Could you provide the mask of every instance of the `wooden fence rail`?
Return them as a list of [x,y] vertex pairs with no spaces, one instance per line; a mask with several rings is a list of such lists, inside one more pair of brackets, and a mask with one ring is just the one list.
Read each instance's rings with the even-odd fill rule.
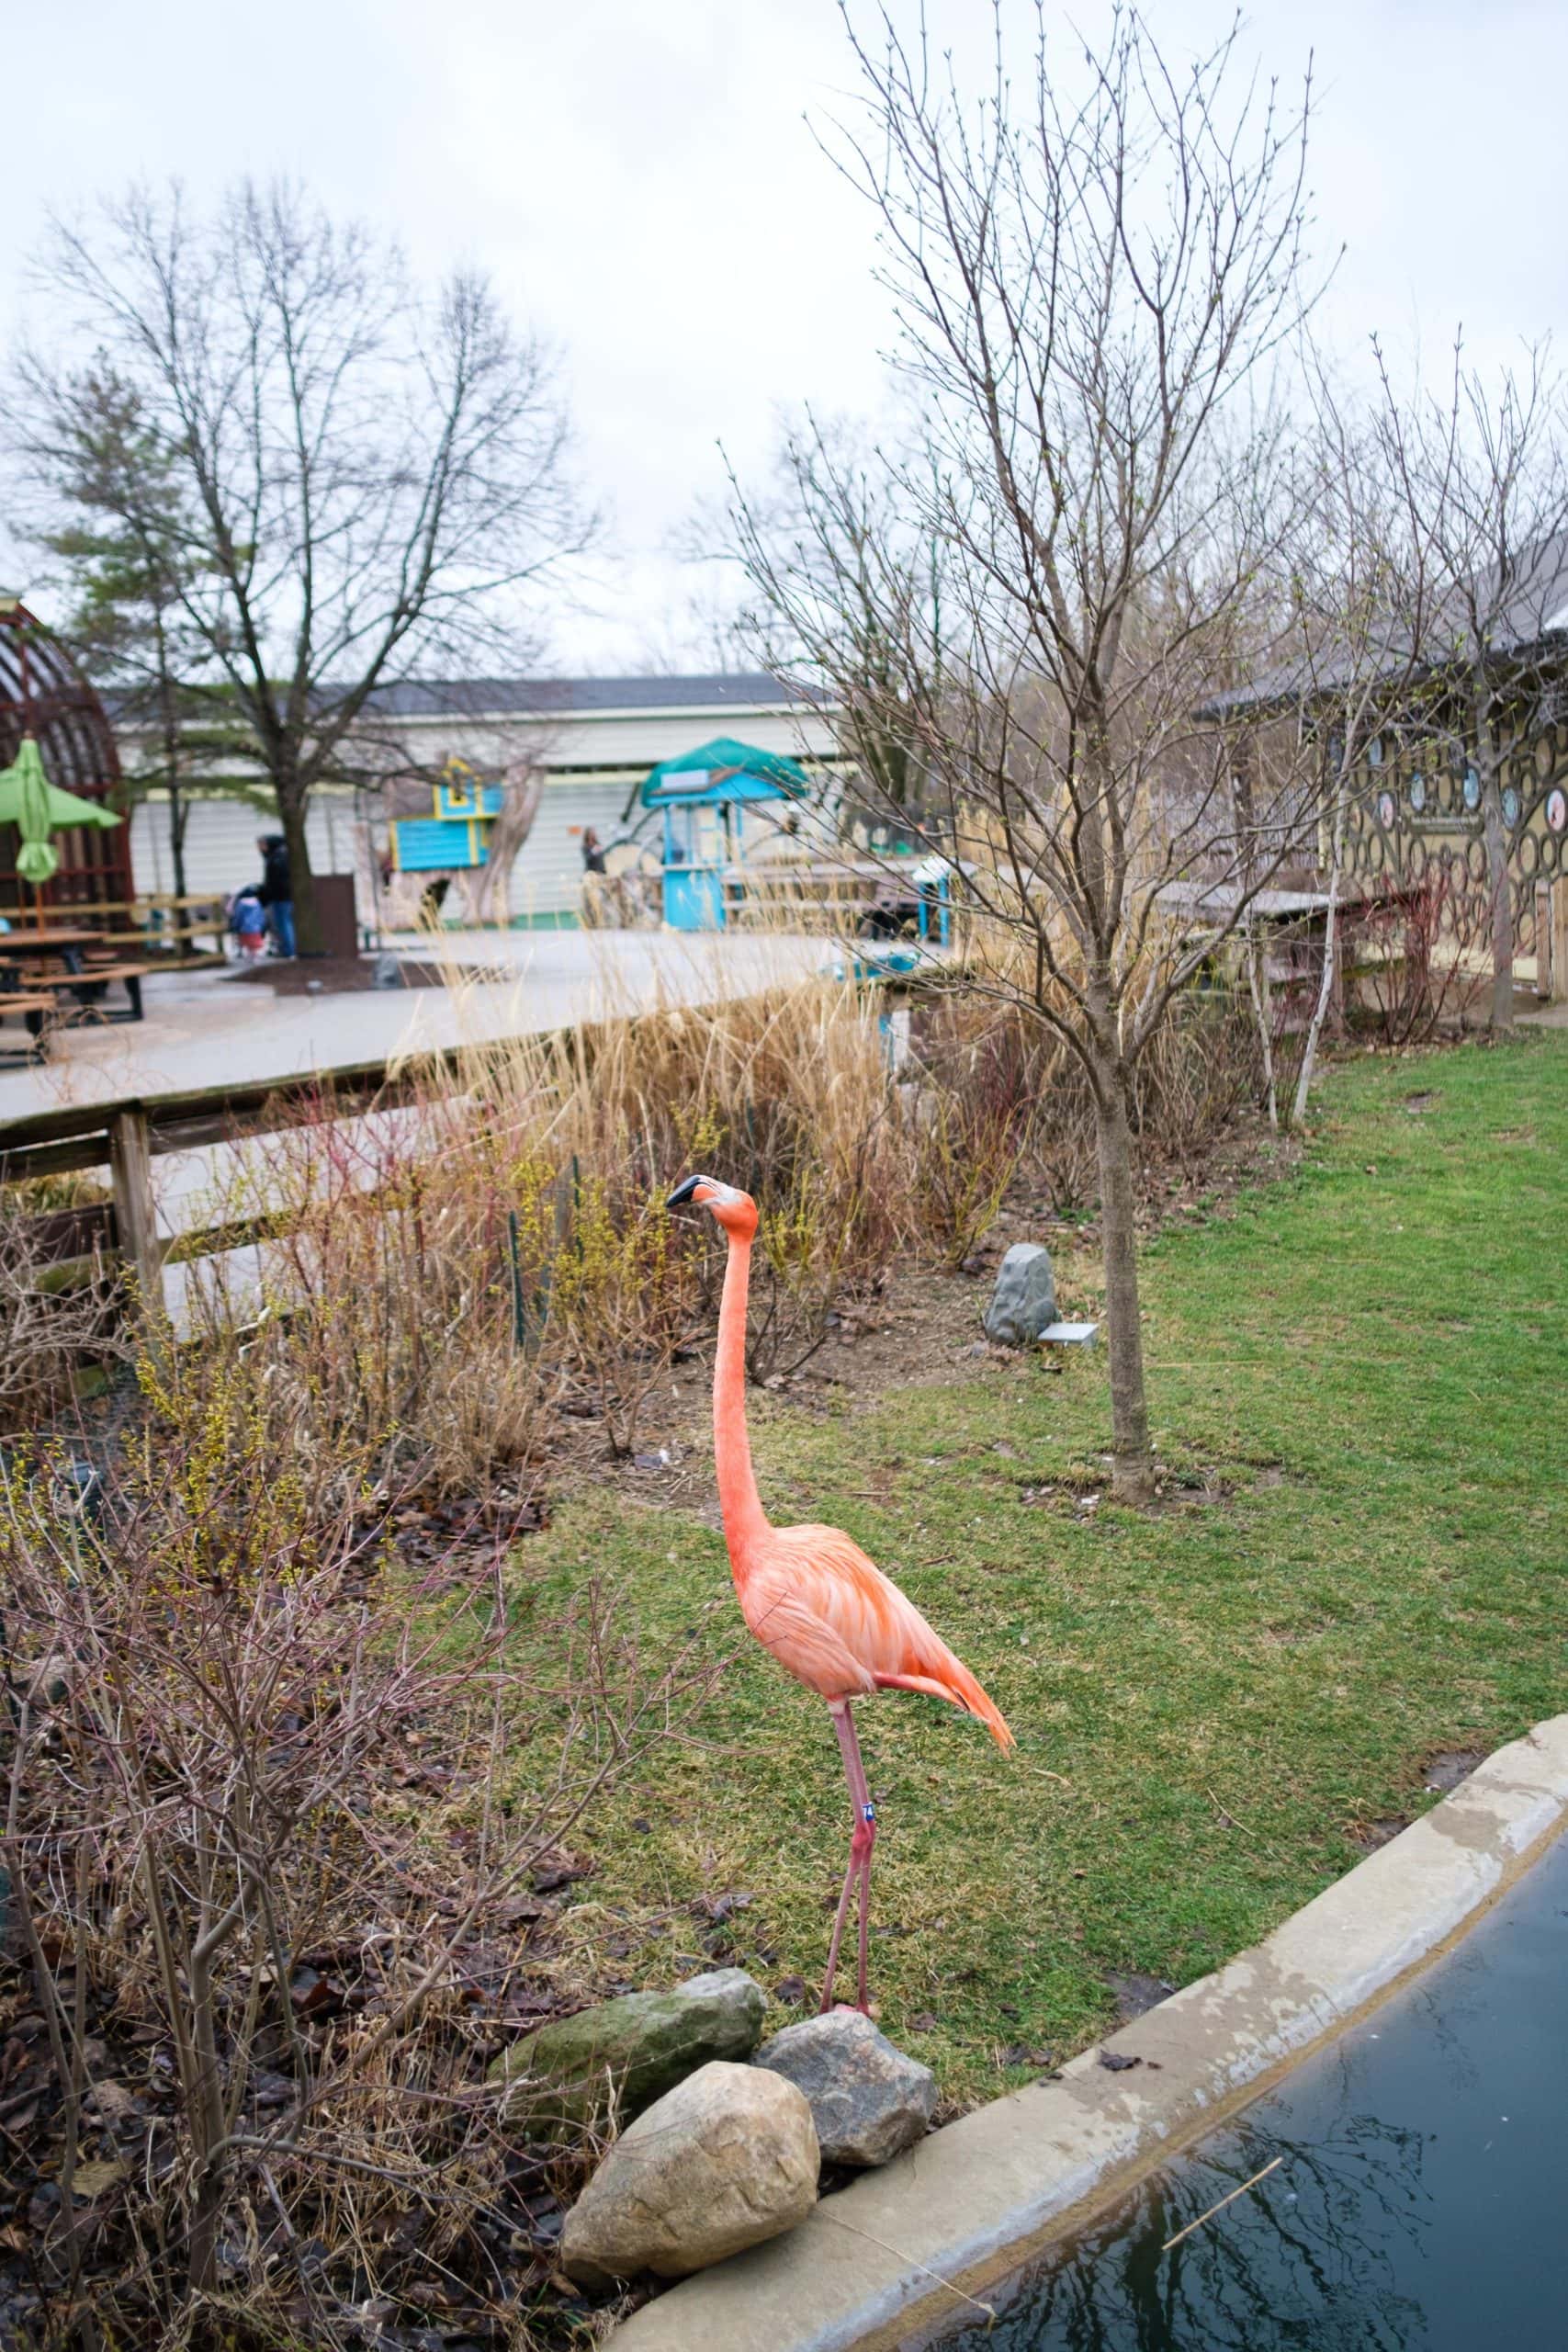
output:
[[296,1123],[304,1102],[321,1098],[333,1119],[347,1120],[408,1100],[433,1066],[456,1067],[461,1049],[422,1056],[418,1070],[392,1076],[385,1060],[331,1069],[302,1076],[53,1110],[0,1124],[0,1186],[102,1169],[107,1171],[109,1200],[39,1214],[28,1228],[39,1263],[55,1265],[90,1257],[96,1249],[119,1254],[136,1272],[145,1295],[158,1296],[162,1265],[173,1253],[186,1259],[235,1246],[231,1222],[164,1239],[157,1233],[152,1164],[159,1157],[277,1131]]
[[[455,1072],[472,1049],[462,1046],[422,1052],[412,1065],[393,1072],[385,1059],[322,1069],[293,1077],[51,1110],[0,1124],[0,1186],[100,1169],[108,1170],[109,1201],[40,1213],[29,1228],[39,1262],[55,1266],[90,1259],[96,1249],[119,1254],[136,1272],[145,1297],[160,1297],[162,1267],[172,1257],[186,1260],[232,1249],[243,1238],[231,1220],[164,1238],[157,1232],[152,1162],[161,1157],[282,1130],[297,1123],[304,1102],[320,1100],[332,1119],[344,1121],[412,1100],[436,1069]],[[879,981],[879,1001],[888,1011],[921,993],[919,980],[901,973]],[[570,1034],[591,1053],[598,1032],[620,1026],[616,1021],[578,1025]],[[540,1044],[567,1032],[539,1032]]]

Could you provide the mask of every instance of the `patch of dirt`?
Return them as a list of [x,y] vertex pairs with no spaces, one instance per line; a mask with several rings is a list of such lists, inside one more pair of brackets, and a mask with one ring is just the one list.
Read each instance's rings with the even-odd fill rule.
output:
[[1177,1987],[1169,1982],[1143,1973],[1108,1971],[1103,1981],[1116,2001],[1119,2021],[1125,2025],[1144,2015],[1172,1996]]
[[1453,1792],[1484,1759],[1484,1751],[1472,1749],[1437,1750],[1427,1760],[1422,1769],[1422,1783],[1426,1790],[1445,1794]]
[[1411,1815],[1398,1815],[1381,1818],[1354,1827],[1349,1831],[1350,1840],[1365,1853],[1371,1853],[1386,1845],[1410,1825]]
[[[1427,1793],[1444,1796],[1458,1788],[1484,1759],[1485,1750],[1472,1748],[1431,1750],[1416,1767],[1421,1788]],[[1418,1809],[1350,1826],[1348,1834],[1352,1842],[1367,1853],[1379,1849],[1419,1816]]]
[[[1142,1518],[1224,1507],[1235,1499],[1235,1481],[1213,1466],[1185,1467],[1179,1470],[1156,1464],[1156,1497],[1139,1511]],[[1021,1487],[1019,1498],[1026,1503],[1046,1508],[1070,1508],[1077,1519],[1090,1519],[1111,1497],[1108,1463],[1105,1472],[1067,1473]]]

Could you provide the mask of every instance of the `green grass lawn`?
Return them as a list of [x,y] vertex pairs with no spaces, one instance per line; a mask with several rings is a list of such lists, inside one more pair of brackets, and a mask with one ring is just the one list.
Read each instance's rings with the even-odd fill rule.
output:
[[[1013,1758],[940,1703],[888,1695],[857,1710],[881,1829],[874,1889],[873,1990],[886,2029],[936,2066],[949,2100],[963,2104],[1028,2075],[1019,2052],[1069,2054],[1113,2021],[1111,1970],[1188,1981],[1259,1937],[1359,1857],[1356,1828],[1424,1807],[1423,1762],[1438,1748],[1489,1748],[1568,1704],[1562,1452],[1568,1361],[1563,1242],[1568,1188],[1568,1037],[1533,1035],[1513,1046],[1358,1062],[1329,1075],[1310,1149],[1292,1176],[1243,1193],[1233,1216],[1162,1237],[1144,1258],[1150,1392],[1161,1460],[1211,1484],[1150,1518],[1078,1501],[1071,1482],[1098,1475],[1109,1431],[1103,1358],[963,1363],[954,1384],[902,1388],[826,1419],[767,1398],[752,1410],[760,1483],[773,1517],[840,1522],[895,1576],[993,1692],[1020,1736]],[[519,1560],[519,1585],[567,1589],[591,1561],[616,1582],[648,1657],[688,1634],[739,1654],[702,1725],[708,1750],[672,1746],[586,1828],[598,1867],[580,1896],[627,1951],[605,1974],[654,1983],[713,1963],[693,1900],[743,1890],[755,1899],[729,1923],[734,1958],[763,1981],[820,1974],[848,1838],[848,1806],[828,1713],[748,1641],[734,1608],[721,1539],[706,1524],[597,1487],[572,1497]]]

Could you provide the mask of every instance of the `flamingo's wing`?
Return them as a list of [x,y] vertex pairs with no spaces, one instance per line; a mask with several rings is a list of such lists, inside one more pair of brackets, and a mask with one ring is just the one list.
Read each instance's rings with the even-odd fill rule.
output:
[[748,1588],[742,1606],[753,1635],[799,1680],[831,1699],[875,1689],[874,1674],[857,1658],[837,1627],[815,1609],[808,1599],[789,1589],[781,1577],[762,1573]]
[[971,1672],[939,1636],[913,1603],[842,1531],[823,1525],[803,1525],[773,1531],[775,1566],[813,1616],[831,1630],[871,1679],[852,1687],[919,1690],[941,1697],[979,1718],[1004,1749],[1015,1744],[1004,1718]]

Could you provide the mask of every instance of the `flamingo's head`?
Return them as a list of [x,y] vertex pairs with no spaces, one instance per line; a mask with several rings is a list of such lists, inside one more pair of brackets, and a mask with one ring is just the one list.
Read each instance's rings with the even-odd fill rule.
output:
[[707,1208],[729,1237],[749,1242],[756,1233],[760,1216],[755,1203],[749,1194],[700,1173],[688,1178],[671,1193],[665,1206],[671,1210],[688,1204]]

